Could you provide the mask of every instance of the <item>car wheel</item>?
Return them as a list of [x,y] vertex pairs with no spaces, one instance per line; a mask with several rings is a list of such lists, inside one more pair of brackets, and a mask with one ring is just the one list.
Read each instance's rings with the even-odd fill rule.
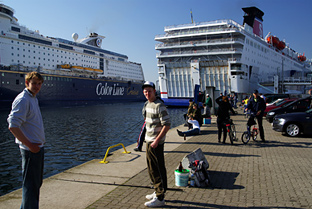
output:
[[300,134],[300,128],[297,124],[291,123],[292,124],[287,124],[286,129],[285,127],[285,131],[287,135],[292,137],[297,136]]

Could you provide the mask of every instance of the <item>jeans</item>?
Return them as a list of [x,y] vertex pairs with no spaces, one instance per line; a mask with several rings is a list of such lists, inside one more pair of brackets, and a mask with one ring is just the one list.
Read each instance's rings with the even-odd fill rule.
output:
[[167,176],[165,164],[164,153],[164,144],[158,144],[157,148],[152,148],[150,144],[151,143],[147,143],[146,152],[147,165],[148,171],[150,178],[153,183],[156,194],[159,200],[162,200],[167,189]]
[[222,140],[221,139],[222,133],[223,131],[223,142],[227,141],[226,140],[227,135],[227,131],[225,123],[226,119],[222,119],[218,117],[217,119],[218,135],[218,141]]
[[22,175],[23,179],[22,186],[22,200],[21,209],[38,209],[39,207],[39,198],[40,188],[42,184],[43,178],[44,156],[44,148],[42,147],[38,153],[33,153],[30,151],[24,149],[20,149],[21,154],[22,158]]
[[181,133],[185,134],[185,136],[189,136],[198,135],[200,133],[200,129],[196,128],[194,129],[192,129]]

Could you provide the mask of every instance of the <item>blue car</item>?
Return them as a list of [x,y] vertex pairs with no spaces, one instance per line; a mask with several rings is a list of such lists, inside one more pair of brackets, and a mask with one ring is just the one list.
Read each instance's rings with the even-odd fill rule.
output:
[[312,134],[312,109],[310,109],[305,112],[297,112],[278,115],[275,116],[273,122],[273,130],[284,133],[288,136],[294,137],[299,135],[300,134],[308,134],[308,135]]

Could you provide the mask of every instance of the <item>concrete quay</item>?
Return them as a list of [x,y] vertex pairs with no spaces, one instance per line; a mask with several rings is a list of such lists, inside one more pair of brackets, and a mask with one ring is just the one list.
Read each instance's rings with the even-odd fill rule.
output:
[[[281,133],[273,131],[270,124],[264,120],[264,126],[267,143],[250,141],[246,146],[242,143],[240,137],[245,130],[247,121],[241,113],[232,117],[236,126],[238,140],[234,145],[230,145],[228,137],[225,145],[217,142],[217,129],[214,118],[211,125],[203,125],[200,135],[186,138],[186,142],[176,134],[176,128],[171,129],[168,133],[165,146],[165,156],[168,179],[168,190],[165,197],[166,203],[165,208],[312,208],[312,170],[311,166],[312,152],[312,140],[310,136],[304,136],[292,138],[281,135]],[[59,208],[73,209],[86,208],[90,209],[99,208],[145,208],[144,204],[146,200],[144,195],[153,193],[146,168],[145,152],[133,152],[134,145],[126,147],[130,154],[123,154],[123,149],[118,150],[108,157],[109,164],[100,164],[98,159],[86,163],[45,179],[41,190],[40,203],[40,208]],[[182,159],[197,148],[201,148],[210,165],[209,170],[212,182],[212,186],[206,188],[186,187],[175,187],[175,180],[174,171]],[[0,197],[0,209],[19,208],[21,200],[21,189]],[[180,126],[178,130],[186,130],[186,127]],[[103,156],[107,151],[103,149]]]

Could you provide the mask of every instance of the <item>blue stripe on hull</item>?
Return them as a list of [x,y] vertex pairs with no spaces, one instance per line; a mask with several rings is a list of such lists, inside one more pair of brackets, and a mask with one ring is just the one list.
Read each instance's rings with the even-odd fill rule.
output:
[[164,102],[166,106],[171,106],[184,107],[188,107],[189,105],[189,99],[177,99],[173,98],[167,99],[162,98],[162,99]]

